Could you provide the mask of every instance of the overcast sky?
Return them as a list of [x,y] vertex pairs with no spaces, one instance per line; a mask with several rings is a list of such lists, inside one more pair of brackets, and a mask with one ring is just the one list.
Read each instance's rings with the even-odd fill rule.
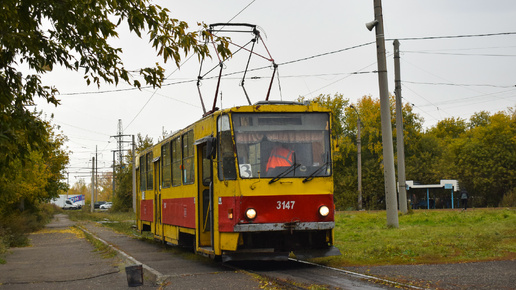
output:
[[[476,112],[487,111],[494,113],[516,106],[516,0],[462,1],[436,0],[428,1],[390,0],[383,2],[383,10],[390,92],[394,92],[393,39],[400,39],[402,88],[403,102],[412,104],[415,112],[423,118],[425,129],[434,126],[438,121],[451,117],[467,119]],[[364,95],[379,96],[376,59],[375,32],[365,29],[365,23],[374,19],[373,0],[319,1],[226,0],[222,1],[187,1],[155,1],[160,5],[169,9],[173,17],[187,22],[193,30],[197,30],[197,22],[212,23],[250,23],[258,26],[267,48],[278,67],[279,79],[275,78],[270,99],[290,101],[302,96],[310,98],[323,94],[341,94],[353,104]],[[99,171],[108,171],[112,161],[112,150],[116,150],[116,140],[110,137],[117,134],[118,120],[122,119],[123,133],[149,135],[156,143],[164,130],[170,132],[180,129],[200,118],[203,113],[195,81],[199,72],[199,63],[195,57],[184,61],[179,71],[172,62],[165,64],[167,79],[161,89],[130,90],[130,86],[122,84],[117,87],[106,85],[99,87],[87,86],[81,73],[73,73],[56,68],[43,78],[46,85],[55,85],[60,91],[61,105],[55,108],[39,101],[37,108],[54,117],[54,121],[69,138],[67,145],[73,152],[69,171],[71,185],[81,176],[89,183],[91,160],[97,146],[99,155]],[[113,44],[123,49],[123,59],[127,67],[135,70],[159,61],[147,40],[140,40],[124,31]],[[264,100],[272,72],[269,61],[253,56],[249,68],[266,68],[248,72],[245,85],[252,103]],[[248,104],[240,84],[241,74],[236,74],[223,80],[217,102],[220,108]],[[201,89],[206,107],[211,108],[215,91],[214,72],[205,77]],[[247,54],[239,52],[234,59],[225,64],[224,73],[240,72],[245,68]],[[252,34],[230,34],[236,43],[243,45],[251,40]],[[260,42],[255,49],[264,55],[268,54]],[[217,64],[204,63],[203,74]]]

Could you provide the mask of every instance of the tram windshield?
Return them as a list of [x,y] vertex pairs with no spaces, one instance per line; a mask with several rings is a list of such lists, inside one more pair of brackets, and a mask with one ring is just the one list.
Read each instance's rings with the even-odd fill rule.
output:
[[320,176],[331,176],[331,163],[329,125],[329,113],[234,113],[232,117],[240,178],[273,178],[273,180],[285,177],[296,177],[303,178],[307,181]]

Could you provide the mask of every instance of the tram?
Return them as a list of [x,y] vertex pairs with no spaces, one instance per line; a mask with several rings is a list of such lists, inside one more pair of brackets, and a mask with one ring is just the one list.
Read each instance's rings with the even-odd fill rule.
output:
[[137,178],[137,226],[140,231],[151,231],[157,240],[175,245],[193,246],[195,252],[211,257],[221,257],[223,261],[261,259],[283,260],[293,255],[300,258],[340,255],[339,250],[334,247],[334,213],[332,163],[331,112],[316,103],[306,103],[271,101],[262,101],[255,104],[230,108],[216,111],[140,153],[136,158]]

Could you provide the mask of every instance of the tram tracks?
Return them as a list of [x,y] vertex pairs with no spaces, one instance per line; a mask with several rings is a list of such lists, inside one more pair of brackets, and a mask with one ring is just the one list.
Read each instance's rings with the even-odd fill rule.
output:
[[306,261],[294,259],[290,259],[286,262],[255,262],[232,264],[225,265],[237,270],[244,271],[262,277],[264,281],[270,281],[275,285],[283,289],[382,289],[427,289],[420,287],[395,281],[355,272],[337,268],[330,267]]

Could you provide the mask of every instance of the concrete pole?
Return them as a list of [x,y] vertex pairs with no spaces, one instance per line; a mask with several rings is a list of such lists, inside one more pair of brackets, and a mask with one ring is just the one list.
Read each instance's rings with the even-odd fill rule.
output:
[[378,65],[378,74],[380,98],[381,112],[382,141],[383,145],[384,176],[387,220],[387,227],[399,227],[397,207],[397,202],[395,178],[394,160],[392,134],[390,107],[387,72],[384,31],[383,22],[382,7],[381,0],[374,0],[375,21],[377,21],[376,28],[377,61]]
[[91,212],[95,211],[94,210],[94,184],[95,166],[95,157],[92,157],[92,170],[91,187]]
[[352,105],[349,106],[354,109],[357,115],[357,155],[358,185],[358,200],[357,198],[358,206],[358,210],[362,210],[363,206],[362,189],[362,174],[361,153],[361,121],[360,116],[356,108]]
[[98,149],[96,145],[95,162],[95,201],[97,201],[98,197],[98,164]]
[[402,213],[406,214],[408,212],[407,203],[406,183],[405,168],[404,141],[403,118],[402,111],[401,86],[400,61],[399,48],[399,40],[394,40],[394,46],[395,84],[396,106],[396,118],[397,140],[397,153],[398,161],[397,159],[398,169],[398,183],[399,205],[399,209]]
[[136,147],[135,142],[135,137],[136,136],[132,135],[132,200],[133,210],[136,214],[136,164],[135,160],[136,156],[135,151]]

